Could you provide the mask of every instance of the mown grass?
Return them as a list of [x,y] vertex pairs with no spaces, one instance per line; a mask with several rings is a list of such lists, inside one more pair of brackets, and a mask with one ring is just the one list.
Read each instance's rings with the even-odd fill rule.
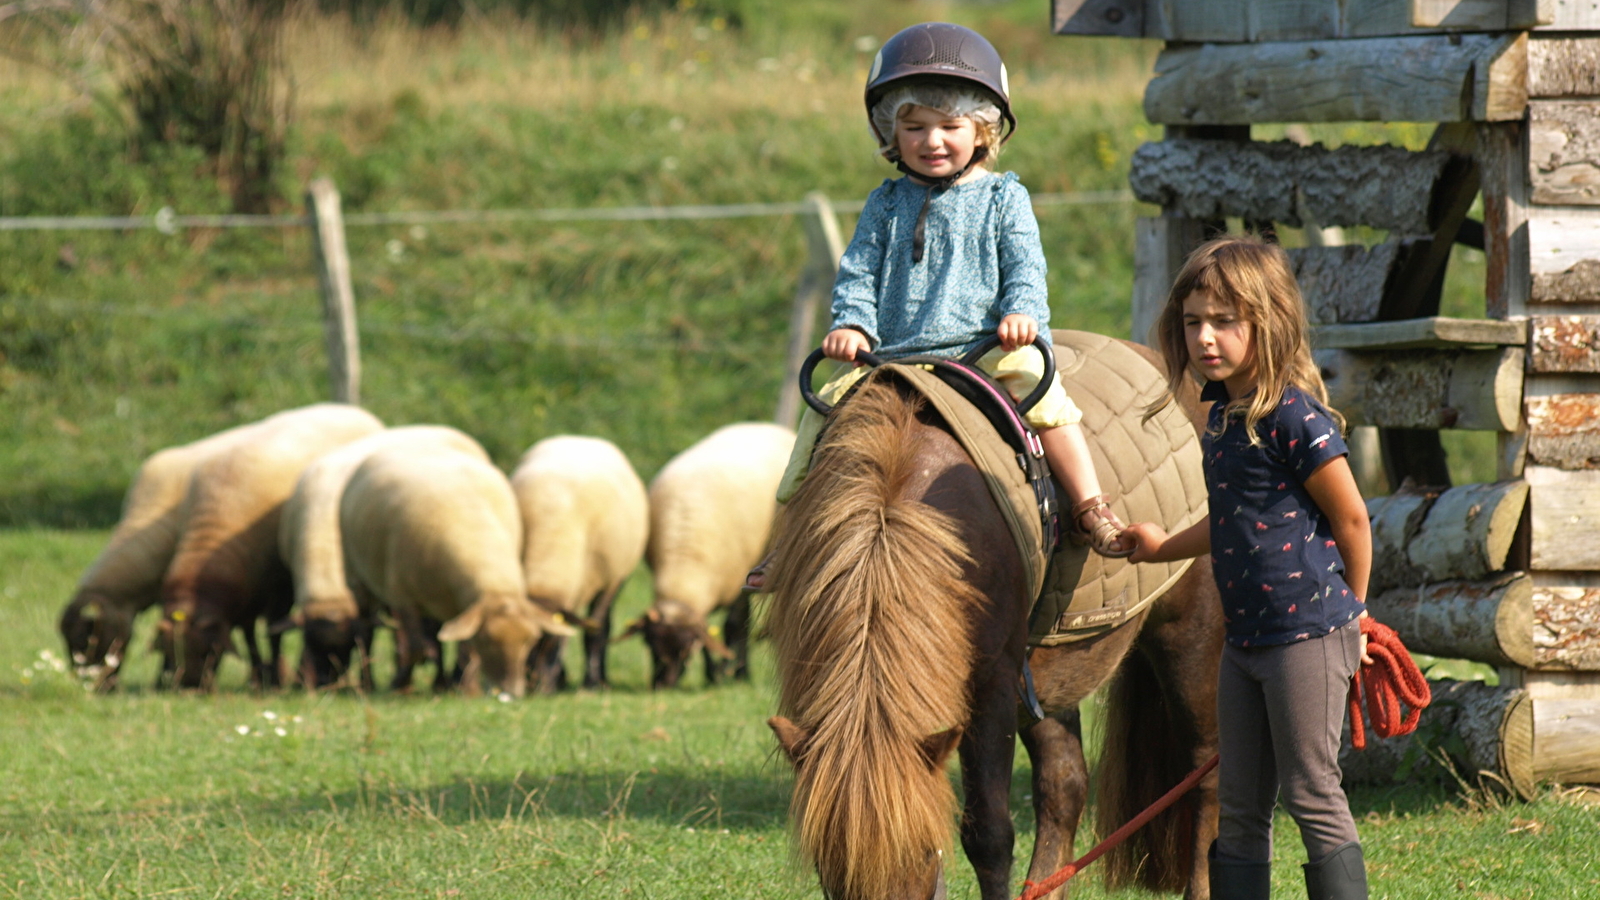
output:
[[[0,712],[5,744],[0,763],[0,896],[71,898],[190,896],[584,898],[812,897],[815,882],[790,864],[786,840],[787,774],[763,723],[773,708],[770,659],[758,644],[754,683],[705,687],[696,675],[681,691],[649,692],[645,649],[635,641],[612,649],[614,690],[503,702],[454,696],[254,694],[245,689],[243,664],[226,660],[215,695],[183,695],[147,690],[158,663],[145,650],[131,653],[124,692],[94,696],[39,657],[42,650],[60,656],[53,615],[106,536],[98,531],[0,531]],[[1378,899],[1540,900],[1600,896],[1600,867],[1591,848],[1600,810],[1553,791],[1528,804],[1415,785],[1351,792]],[[1302,853],[1292,822],[1279,815],[1274,878],[1283,896],[1298,896]],[[1019,879],[1032,839],[1028,763],[1020,751],[1012,787]],[[952,898],[976,896],[970,869],[961,860],[950,869]],[[648,600],[647,584],[639,577],[620,599],[622,615],[636,615]],[[1090,871],[1073,896],[1105,897]]]

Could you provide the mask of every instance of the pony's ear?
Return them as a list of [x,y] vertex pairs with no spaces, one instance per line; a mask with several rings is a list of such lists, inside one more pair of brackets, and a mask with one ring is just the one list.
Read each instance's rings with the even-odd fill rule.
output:
[[784,717],[776,716],[768,719],[767,723],[773,732],[781,747],[792,764],[798,767],[807,749],[811,734]]
[[955,727],[927,736],[921,742],[919,749],[931,770],[938,771],[943,769],[951,753],[956,750],[963,732],[960,727]]

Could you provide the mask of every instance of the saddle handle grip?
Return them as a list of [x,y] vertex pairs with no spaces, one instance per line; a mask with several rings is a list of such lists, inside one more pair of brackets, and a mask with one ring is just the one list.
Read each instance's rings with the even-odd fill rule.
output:
[[[1018,413],[1024,415],[1041,400],[1056,377],[1056,366],[1052,343],[1041,333],[1035,337],[1033,344],[1040,352],[1044,361],[1044,373],[1035,389],[1027,396],[1017,403]],[[825,357],[823,350],[819,347],[809,355],[802,365],[798,375],[800,393],[806,404],[823,416],[832,412],[833,406],[822,400],[811,385],[815,368]],[[960,358],[961,363],[972,366],[986,353],[1001,342],[997,335],[990,335]],[[858,350],[856,356],[857,361],[873,367],[881,366],[884,361],[870,352]]]

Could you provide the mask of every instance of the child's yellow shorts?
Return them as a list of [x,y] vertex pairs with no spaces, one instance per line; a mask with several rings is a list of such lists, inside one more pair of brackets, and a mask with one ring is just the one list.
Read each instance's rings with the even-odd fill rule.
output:
[[[1033,346],[1027,346],[1008,352],[997,346],[980,358],[977,365],[1003,386],[1015,401],[1022,399],[1037,387],[1044,373],[1043,357]],[[808,406],[802,414],[793,451],[776,496],[780,503],[785,503],[791,498],[808,471],[812,451],[823,422],[823,417]],[[1037,430],[1079,423],[1083,414],[1062,387],[1058,377],[1035,406],[1024,417]],[[871,371],[870,367],[838,363],[832,378],[816,393],[824,401],[832,405],[855,383]]]

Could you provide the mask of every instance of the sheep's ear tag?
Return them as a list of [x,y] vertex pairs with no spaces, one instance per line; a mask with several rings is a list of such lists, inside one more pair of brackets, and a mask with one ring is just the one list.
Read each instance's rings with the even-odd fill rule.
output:
[[714,637],[720,637],[722,631],[720,626],[713,625],[708,628],[709,634]]
[[187,613],[182,610],[175,610],[170,617],[174,622],[181,622],[185,621],[187,617]]
[[552,613],[553,621],[558,624],[565,624],[567,620],[563,613],[559,612]]

